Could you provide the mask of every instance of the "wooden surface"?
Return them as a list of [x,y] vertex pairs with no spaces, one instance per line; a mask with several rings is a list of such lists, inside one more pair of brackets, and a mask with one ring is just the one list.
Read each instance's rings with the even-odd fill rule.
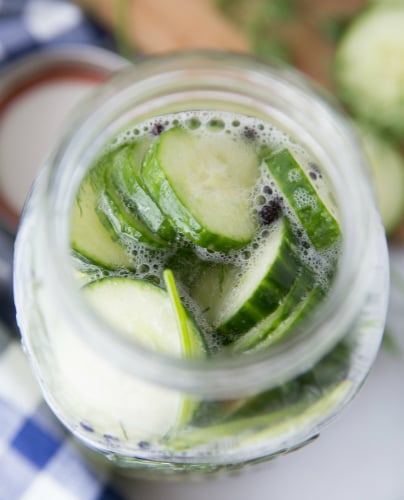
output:
[[[153,54],[169,51],[193,48],[218,48],[246,52],[251,49],[251,42],[245,34],[219,11],[214,0],[75,0],[108,28],[117,31],[118,26],[125,31],[133,46],[142,53]],[[282,36],[286,38],[291,50],[293,64],[317,81],[326,86],[331,86],[329,62],[331,61],[334,48],[332,42],[325,37],[321,27],[324,19],[348,16],[358,11],[363,5],[365,0],[306,0],[299,9],[299,15],[295,20],[276,27]]]
[[221,48],[242,51],[248,51],[248,41],[242,33],[218,12],[211,0],[77,0],[78,4],[85,8],[103,24],[112,29],[116,29],[118,17],[126,9],[128,31],[131,41],[142,53],[153,54],[169,51],[191,48]]

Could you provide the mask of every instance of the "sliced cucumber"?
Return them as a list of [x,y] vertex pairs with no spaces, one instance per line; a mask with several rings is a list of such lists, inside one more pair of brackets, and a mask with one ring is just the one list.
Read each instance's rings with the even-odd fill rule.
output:
[[[300,302],[294,303],[294,307],[288,307],[294,302],[292,300],[285,303],[285,311],[281,305],[279,312],[279,316],[274,318],[270,318],[269,325],[265,325],[265,321],[258,325],[245,335],[246,338],[242,337],[239,342],[232,344],[232,351],[235,353],[249,353],[263,351],[286,337],[296,331],[297,327],[305,322],[310,314],[324,297],[324,292],[320,287],[316,287],[301,297]],[[298,295],[299,291],[295,289],[290,293]],[[275,323],[270,322],[275,318]]]
[[113,239],[111,235],[101,222],[96,211],[98,196],[90,175],[87,175],[85,179],[83,180],[73,206],[71,220],[71,232],[70,236],[72,249],[91,262],[110,269],[127,268],[131,269],[133,265],[133,261],[131,257],[119,243]]
[[317,250],[324,250],[334,245],[340,240],[341,232],[338,222],[319,194],[302,167],[299,164],[288,149],[285,149],[272,155],[265,160],[270,173],[291,209],[306,232],[313,246]]
[[138,231],[130,224],[126,220],[113,200],[108,195],[105,191],[98,192],[96,197],[97,203],[96,208],[96,212],[101,222],[114,240],[124,245],[127,243],[141,241],[142,237],[142,233]]
[[[260,344],[266,348],[287,333],[295,322],[292,319],[298,311],[304,310],[308,313],[310,308],[310,303],[314,307],[311,297],[312,292],[315,281],[315,277],[313,271],[306,267],[301,267],[293,285],[288,293],[284,298],[281,304],[274,312],[229,346],[233,353],[242,353],[256,349]],[[308,307],[306,304],[306,299],[309,303]],[[302,313],[298,316],[302,318]]]
[[352,383],[347,380],[351,353],[349,346],[341,342],[325,357],[310,370],[297,378],[281,386],[269,390],[251,398],[232,403],[230,407],[227,402],[221,403],[221,413],[219,408],[220,403],[208,403],[204,411],[208,414],[210,410],[215,411],[217,416],[216,424],[209,420],[206,426],[196,426],[197,421],[193,421],[193,425],[168,442],[169,447],[179,450],[185,450],[215,442],[215,446],[224,445],[234,445],[234,437],[242,446],[248,440],[254,439],[259,437],[264,440],[273,437],[281,437],[283,433],[287,433],[293,425],[300,427],[306,426],[311,421],[323,420],[343,399],[346,394],[352,387]]
[[167,246],[167,242],[159,237],[156,233],[152,233],[135,214],[123,213],[115,201],[106,190],[101,190],[97,196],[97,205],[96,210],[97,214],[105,228],[110,232],[112,238],[119,242],[124,246],[130,247],[135,243],[140,243],[154,247],[158,247]]
[[372,177],[377,205],[387,234],[392,233],[396,228],[404,217],[404,158],[392,143],[376,132],[368,127],[360,126],[359,131],[365,152],[367,156],[371,170]]
[[[246,417],[234,419],[206,427],[191,427],[166,442],[167,446],[178,451],[196,449],[200,447],[221,448],[239,446],[241,449],[256,441],[262,443],[272,439],[278,439],[289,434],[292,428],[306,429],[313,426],[319,420],[324,421],[352,390],[353,381],[345,380],[339,384],[329,388],[322,395],[311,387],[306,387],[302,396],[302,400],[288,406],[286,405],[280,409],[257,415],[252,414]],[[303,398],[307,396],[307,401]]]
[[289,224],[286,219],[282,218],[274,224],[246,267],[242,269],[234,266],[217,266],[207,270],[196,285],[193,291],[194,298],[206,312],[206,316],[219,333],[229,334],[229,341],[245,332],[262,320],[278,307],[294,282],[300,266],[294,250],[293,237]]
[[[143,280],[121,277],[110,277],[101,279],[90,283],[83,288],[85,297],[103,319],[118,331],[129,338],[156,352],[167,354],[177,357],[200,358],[206,356],[206,345],[202,335],[196,325],[180,302],[177,294],[175,305],[170,293],[151,283]],[[178,406],[175,421],[170,425],[171,431],[176,431],[186,425],[193,415],[198,405],[197,401],[188,397],[179,397],[173,392],[173,398],[167,401]],[[148,405],[154,407],[156,411],[164,412],[167,408],[159,405],[159,400],[153,401],[153,391],[149,391]],[[170,276],[171,286],[175,288],[172,273]]]
[[[137,242],[153,246],[167,246],[168,242],[164,240],[145,223],[140,216],[135,197],[131,198],[130,205],[127,202],[128,195],[123,192],[120,186],[116,188],[115,184],[111,182],[111,178],[121,177],[121,171],[126,168],[133,169],[134,161],[134,151],[141,150],[145,150],[137,143],[132,144],[126,144],[112,151],[108,152],[101,162],[103,166],[93,173],[93,177],[98,176],[96,180],[99,195],[99,199],[97,207],[97,213],[107,230],[110,231],[112,238],[118,240],[124,245],[132,245]],[[147,207],[144,207],[145,212],[150,211]],[[149,202],[153,204],[151,198]],[[137,160],[141,161],[138,157]]]
[[110,165],[107,169],[105,177],[106,189],[109,195],[115,202],[122,215],[136,229],[144,232],[144,225],[149,229],[148,233],[152,233],[156,235],[154,239],[160,244],[163,245],[165,241],[169,242],[175,239],[175,231],[167,219],[147,192],[140,176],[140,169],[145,153],[149,148],[152,141],[144,139],[141,141],[135,142],[124,146],[115,154]]
[[190,347],[185,351],[182,332],[177,326],[177,319],[168,292],[148,281],[124,277],[115,277],[104,278],[91,282],[83,288],[84,296],[103,319],[118,331],[132,340],[154,351],[178,357],[192,356],[203,356],[206,351],[204,340],[195,323],[187,313],[184,318],[187,323],[187,337],[186,344]]
[[344,381],[349,369],[350,357],[350,347],[349,342],[342,341],[330,352],[321,360],[309,370],[298,377],[282,385],[264,392],[254,397],[250,398],[231,415],[232,419],[276,411],[284,406],[294,404],[303,398],[307,403],[313,397],[316,399],[332,387]]
[[389,2],[379,2],[364,11],[361,15],[357,16],[341,41],[336,53],[335,64],[335,76],[341,98],[346,102],[357,116],[392,132],[399,137],[403,137],[404,131],[404,3],[399,0]]
[[178,232],[199,246],[221,251],[226,251],[246,244],[251,240],[256,230],[256,226],[250,200],[252,191],[257,181],[259,172],[259,159],[252,146],[246,142],[234,141],[231,137],[222,134],[204,135],[177,127],[162,133],[147,155],[141,171],[146,186],[153,198]]
[[[179,391],[165,388],[132,376],[124,371],[114,362],[94,351],[75,335],[65,334],[62,330],[62,335],[58,336],[56,345],[61,359],[77,358],[75,370],[68,369],[61,380],[61,390],[80,410],[80,414],[99,432],[133,441],[163,439],[183,428],[193,416],[197,403]],[[176,317],[167,291],[146,281],[124,277],[109,277],[92,282],[82,288],[84,298],[106,324],[135,344],[139,344],[152,351],[179,358],[193,356],[203,358],[206,354],[205,343],[191,317],[186,312],[185,317],[188,328],[188,342],[192,346],[190,350],[185,349],[181,330],[177,329]],[[61,362],[61,369],[67,366]]]

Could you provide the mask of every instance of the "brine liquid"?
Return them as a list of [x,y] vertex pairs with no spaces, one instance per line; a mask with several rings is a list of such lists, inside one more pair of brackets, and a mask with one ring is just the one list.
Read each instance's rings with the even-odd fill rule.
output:
[[[189,287],[198,281],[198,266],[178,255],[178,248],[185,246],[193,249],[193,254],[201,261],[237,267],[241,276],[247,266],[254,266],[255,257],[274,226],[272,219],[277,219],[278,201],[282,197],[262,160],[258,182],[251,193],[251,216],[259,222],[255,236],[251,242],[240,249],[221,252],[199,247],[189,242],[183,242],[179,236],[178,247],[159,249],[123,238],[122,243],[133,261],[133,269],[120,269],[112,271],[76,260],[76,265],[82,272],[80,276],[83,282],[107,276],[130,276],[148,280],[163,286],[162,274],[164,269],[174,265],[179,275],[185,276],[185,283],[179,282],[182,298],[186,306],[192,313],[204,333],[211,352],[221,348],[213,329],[189,293]],[[305,149],[273,125],[251,117],[223,112],[219,113],[211,111],[188,111],[154,118],[127,129],[112,141],[104,153],[106,154],[124,144],[144,140],[151,143],[156,140],[162,133],[171,128],[181,126],[194,134],[207,136],[210,141],[233,141],[254,150],[257,156],[262,159],[272,153],[288,148],[299,163],[305,170],[312,183],[330,211],[338,219],[337,208],[329,185],[321,168]],[[314,249],[299,222],[287,203],[282,203],[282,212],[290,221],[299,242],[298,254],[300,259],[312,268],[317,278],[317,285],[326,290],[329,286],[329,277],[332,273],[338,253],[338,248],[333,246],[320,253]],[[308,202],[302,192],[301,201],[302,205]]]
[[[238,464],[290,449],[311,437],[352,395],[362,381],[377,348],[382,328],[381,294],[385,293],[383,276],[384,249],[369,240],[374,256],[369,271],[369,299],[352,330],[352,334],[309,370],[279,386],[251,396],[240,395],[240,399],[205,398],[196,391],[190,395],[165,384],[161,368],[159,383],[148,382],[137,365],[128,370],[114,350],[98,344],[99,333],[95,327],[87,332],[79,314],[67,314],[70,310],[55,289],[55,284],[44,247],[47,243],[47,226],[34,211],[45,191],[45,184],[38,183],[22,225],[18,257],[17,297],[24,333],[24,341],[47,400],[58,416],[77,437],[119,464],[130,467],[160,467],[166,471],[193,469],[197,466],[219,468],[223,465]],[[190,292],[198,279],[198,263],[203,267],[206,263],[233,266],[242,273],[246,266],[255,266],[257,257],[277,215],[276,202],[280,195],[262,164],[259,181],[251,193],[251,215],[266,222],[257,226],[257,233],[251,242],[242,248],[224,253],[198,247],[178,237],[177,246],[160,249],[125,240],[133,266],[112,271],[74,256],[74,267],[81,284],[110,275],[127,275],[152,281],[163,286],[162,272],[167,266],[173,269],[182,297],[206,335],[211,353],[224,350]],[[140,140],[155,141],[168,128],[181,125],[196,134],[207,134],[212,140],[223,141],[225,137],[254,149],[259,158],[287,147],[305,169],[328,209],[338,214],[325,173],[308,151],[271,125],[249,117],[210,112],[188,112],[153,119],[126,130],[107,147],[108,152],[125,143]],[[330,285],[330,271],[334,268],[339,249],[332,248],[320,253],[313,249],[301,226],[285,205],[283,214],[291,221],[300,242],[298,253],[315,271],[318,286],[326,290]],[[183,422],[184,407],[189,409],[191,397],[195,412],[189,420]],[[308,202],[302,194],[302,204]]]

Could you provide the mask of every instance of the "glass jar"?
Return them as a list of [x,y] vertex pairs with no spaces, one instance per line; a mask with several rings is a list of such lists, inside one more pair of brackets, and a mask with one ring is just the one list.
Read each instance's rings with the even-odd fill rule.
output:
[[[81,442],[124,469],[149,469],[163,473],[198,471],[204,472],[237,467],[293,450],[312,440],[343,408],[359,390],[376,356],[383,332],[388,292],[388,263],[384,233],[374,202],[365,162],[353,131],[338,109],[299,75],[290,69],[269,66],[247,56],[213,52],[191,52],[147,59],[120,74],[104,85],[76,112],[64,137],[38,177],[26,206],[16,245],[15,270],[15,298],[24,347],[47,402],[59,419]],[[275,124],[309,152],[326,174],[338,207],[343,237],[337,274],[326,298],[299,332],[263,352],[245,356],[213,356],[203,360],[178,359],[149,350],[120,336],[99,318],[84,300],[72,270],[70,243],[70,212],[79,184],[99,153],[117,134],[149,118],[175,112],[197,109],[240,113]],[[182,425],[172,425],[173,417],[185,400],[195,407],[194,417]]]

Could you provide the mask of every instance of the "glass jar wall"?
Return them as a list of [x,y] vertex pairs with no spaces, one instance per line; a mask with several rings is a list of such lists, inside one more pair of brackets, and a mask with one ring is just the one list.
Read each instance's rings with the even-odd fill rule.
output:
[[[81,441],[123,468],[150,469],[163,473],[212,470],[236,467],[292,450],[311,440],[354,396],[365,379],[378,350],[384,326],[388,284],[388,267],[384,233],[374,203],[362,154],[348,123],[336,108],[298,75],[289,69],[268,66],[248,57],[222,53],[192,52],[144,60],[107,83],[77,111],[62,141],[39,175],[26,206],[16,246],[15,273],[15,296],[23,342],[46,401],[65,426]],[[199,117],[199,125],[220,117],[220,142],[241,140],[234,130],[244,123],[288,138],[290,147],[303,152],[326,181],[328,197],[334,201],[342,236],[329,291],[303,322],[294,322],[293,332],[266,348],[247,353],[231,351],[228,347],[208,350],[203,357],[171,356],[117,332],[86,300],[80,286],[111,272],[103,268],[92,275],[94,262],[78,269],[71,254],[71,211],[83,178],[105,149],[116,143],[135,140],[136,130],[153,137],[150,123],[176,128],[179,117]],[[257,140],[251,132],[246,139]]]

